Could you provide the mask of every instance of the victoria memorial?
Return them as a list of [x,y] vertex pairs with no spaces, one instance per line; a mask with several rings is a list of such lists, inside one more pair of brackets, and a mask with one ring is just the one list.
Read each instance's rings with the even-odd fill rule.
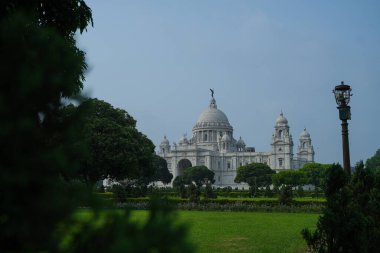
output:
[[241,137],[237,140],[233,137],[233,128],[230,124],[226,115],[218,108],[212,90],[212,97],[208,107],[205,111],[201,113],[192,130],[192,137],[188,139],[185,135],[179,140],[178,144],[173,142],[171,146],[165,135],[159,146],[158,154],[167,161],[169,171],[173,174],[173,179],[177,176],[181,175],[186,168],[193,166],[197,166],[204,165],[215,173],[215,186],[220,187],[225,187],[229,186],[234,187],[241,185],[234,183],[237,168],[241,166],[254,162],[267,164],[273,169],[277,171],[288,169],[296,169],[301,167],[305,164],[314,161],[314,150],[311,141],[310,135],[305,128],[301,135],[300,133],[296,156],[292,153],[294,145],[288,121],[284,116],[282,112],[276,119],[271,144],[271,150],[264,152],[256,151],[255,148],[247,146]]

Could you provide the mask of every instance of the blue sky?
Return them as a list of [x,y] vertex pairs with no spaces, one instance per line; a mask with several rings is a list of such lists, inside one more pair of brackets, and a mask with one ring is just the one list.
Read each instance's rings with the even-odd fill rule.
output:
[[349,123],[352,163],[372,156],[380,146],[380,22],[380,1],[316,1],[276,0],[248,1],[230,0],[166,1],[86,0],[93,12],[94,24],[87,32],[77,37],[79,46],[86,51],[90,69],[86,76],[85,89],[86,94],[101,99],[126,110],[137,120],[139,130],[146,134],[157,146],[165,133],[171,142],[177,142],[184,132],[191,136],[192,128],[201,112],[207,108],[210,98],[209,88],[214,88],[218,108],[225,112],[234,130],[235,140],[242,136],[248,146],[254,146],[259,151],[269,151],[271,138],[275,120],[282,109],[289,122],[295,145],[294,154],[297,150],[299,135],[305,126],[311,135],[316,154],[316,161],[324,163],[341,162],[341,129],[332,89],[342,81],[352,86],[354,96],[351,101],[352,119]]

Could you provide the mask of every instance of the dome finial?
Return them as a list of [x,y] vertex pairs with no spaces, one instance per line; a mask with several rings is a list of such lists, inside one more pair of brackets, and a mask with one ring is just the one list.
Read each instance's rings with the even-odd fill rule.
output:
[[214,98],[214,89],[212,88],[213,89],[210,88],[211,93],[211,97]]

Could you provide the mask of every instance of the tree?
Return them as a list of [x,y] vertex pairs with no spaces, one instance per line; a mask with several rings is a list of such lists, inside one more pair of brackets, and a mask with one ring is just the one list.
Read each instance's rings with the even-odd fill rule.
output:
[[[55,131],[49,123],[49,119],[61,105],[61,98],[75,95],[80,91],[85,69],[84,55],[79,53],[77,48],[59,35],[54,28],[42,28],[34,23],[35,19],[30,15],[24,15],[13,12],[9,13],[5,6],[11,1],[2,1],[0,5],[0,70],[1,77],[0,94],[0,114],[2,121],[0,128],[0,138],[2,144],[0,148],[0,212],[2,217],[7,217],[0,222],[0,252],[32,252],[53,251],[58,242],[51,237],[57,224],[70,216],[81,193],[73,193],[70,189],[70,183],[62,180],[61,171],[78,168],[79,164],[71,156],[73,150],[65,153],[63,149],[70,149],[72,140],[65,138],[60,146],[50,145],[51,133]],[[71,131],[75,128],[71,125],[62,129],[62,134],[68,137],[76,135]]]
[[364,167],[363,163],[359,162],[356,167],[352,177],[343,171],[340,165],[334,165],[329,168],[327,172],[327,176],[325,193],[327,201],[326,207],[318,221],[316,230],[312,232],[305,228],[302,233],[309,247],[312,252],[365,252],[370,253],[378,252],[380,245],[380,214],[379,210],[380,196],[380,173]]
[[305,174],[303,171],[297,170],[285,170],[272,175],[272,181],[274,185],[279,186],[286,185],[292,187],[301,186],[305,184]]
[[83,32],[92,21],[93,23],[91,10],[87,5],[84,0],[66,0],[60,1],[38,0],[30,0],[26,1],[18,0],[2,0],[0,4],[0,18],[5,19],[13,14],[22,12],[31,15],[32,19],[27,20],[28,25],[44,28],[54,29],[58,34],[74,45],[75,45],[74,35],[77,30]]
[[304,179],[306,184],[309,184],[314,186],[315,195],[317,198],[318,194],[318,188],[320,188],[324,190],[326,186],[326,175],[327,171],[332,165],[328,164],[312,163],[307,163],[298,171],[300,171],[304,173],[305,179]]
[[378,149],[374,155],[366,161],[365,165],[367,169],[368,168],[373,170],[377,169],[380,169],[380,149]]
[[215,173],[207,168],[206,166],[195,166],[185,169],[185,170],[183,174],[183,178],[185,183],[190,185],[193,181],[199,187],[209,182],[214,184],[215,180],[214,177]]
[[136,129],[136,121],[124,110],[112,107],[109,103],[95,99],[87,99],[77,107],[70,105],[61,109],[61,117],[64,121],[77,114],[82,115],[81,120],[82,127],[80,131],[82,138],[78,140],[77,145],[84,145],[89,147],[88,155],[80,158],[82,165],[79,172],[80,176],[85,182],[92,183],[109,177],[114,180],[131,179],[138,179],[146,184],[154,177],[155,169],[153,165],[154,155],[154,145],[148,138]]
[[275,171],[271,169],[268,165],[260,163],[252,163],[247,165],[239,167],[237,170],[237,172],[234,182],[239,183],[244,182],[250,185],[250,191],[252,196],[256,196],[257,194],[257,188],[260,187],[264,187],[268,186],[272,184],[272,177],[271,179],[272,174],[275,174]]
[[[64,98],[71,98],[79,94],[86,69],[84,53],[75,46],[74,34],[77,29],[84,30],[91,18],[91,12],[83,0],[63,0],[59,1],[41,0],[2,0],[0,4],[0,72],[1,76],[0,93],[0,114],[2,121],[0,128],[1,145],[0,150],[0,252],[126,252],[191,252],[192,248],[185,239],[186,228],[174,222],[173,217],[163,208],[153,208],[146,224],[142,227],[128,219],[128,214],[109,210],[103,214],[91,203],[93,194],[79,180],[70,180],[81,164],[74,158],[81,157],[86,150],[75,145],[79,127],[74,117],[70,121],[60,122],[55,118]],[[89,207],[88,212],[94,215],[87,219],[78,219],[75,214],[78,206],[83,204]],[[61,143],[55,141],[58,131]]]
[[261,187],[265,187],[272,184],[272,180],[271,176],[276,173],[275,171],[271,169],[268,165],[260,163],[252,163],[247,165],[239,167],[237,170],[237,173],[234,181],[237,183],[245,182],[251,186]]
[[206,183],[206,185],[204,191],[204,195],[205,199],[209,199],[210,198],[212,199],[217,198],[217,194],[215,193],[214,192],[210,183]]
[[153,179],[152,177],[151,181],[160,181],[166,184],[170,183],[173,177],[173,176],[169,171],[167,165],[167,163],[165,159],[157,155],[155,155],[153,163],[154,172]]

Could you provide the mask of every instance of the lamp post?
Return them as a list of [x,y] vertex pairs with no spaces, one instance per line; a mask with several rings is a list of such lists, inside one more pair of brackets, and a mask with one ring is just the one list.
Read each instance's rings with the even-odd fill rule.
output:
[[333,91],[338,107],[337,108],[339,111],[339,117],[342,122],[341,124],[342,128],[342,135],[343,157],[343,166],[345,171],[349,174],[351,173],[350,164],[349,144],[348,133],[348,124],[347,120],[351,120],[351,116],[350,107],[348,105],[350,101],[350,97],[352,96],[351,92],[351,88],[349,85],[345,85],[343,80],[340,85],[337,85]]

